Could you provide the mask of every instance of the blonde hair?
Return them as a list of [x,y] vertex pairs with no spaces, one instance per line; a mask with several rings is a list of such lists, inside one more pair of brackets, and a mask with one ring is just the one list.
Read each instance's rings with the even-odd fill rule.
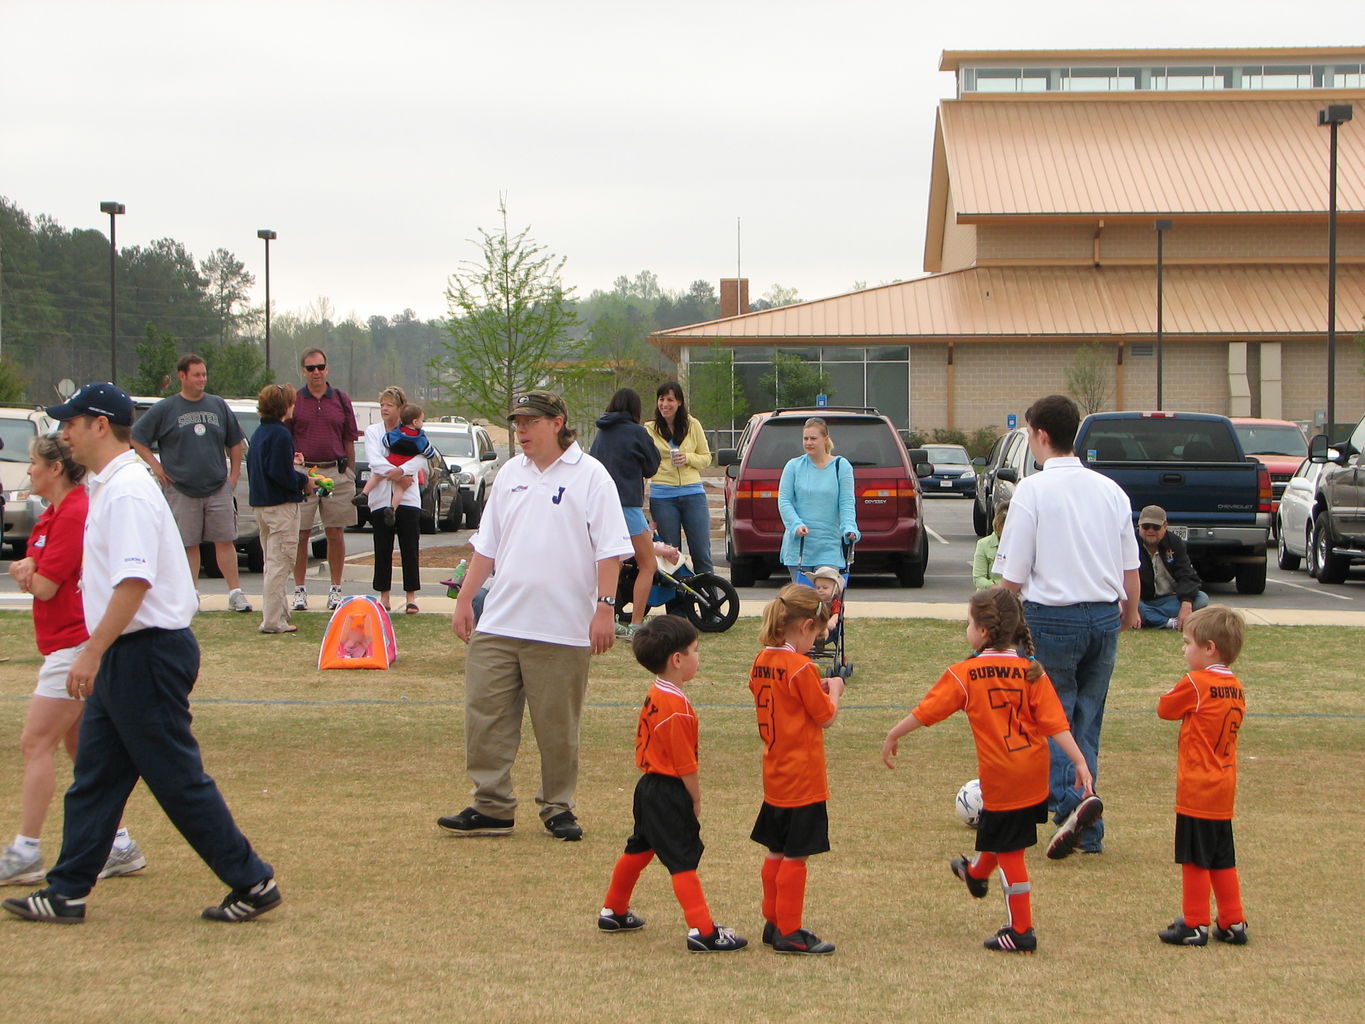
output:
[[814,427],[819,429],[825,440],[825,449],[827,454],[833,454],[834,450],[834,445],[829,435],[827,422],[822,418],[818,417],[811,417],[806,420],[804,424],[804,428]]
[[765,646],[779,646],[785,643],[787,631],[796,623],[813,619],[822,628],[826,625],[830,616],[830,606],[822,601],[812,587],[793,583],[784,586],[775,599],[768,604],[764,610],[759,641]]
[[400,386],[392,385],[383,389],[378,396],[378,401],[382,403],[387,400],[391,402],[400,409],[404,406],[408,404],[406,393]]
[[68,444],[55,436],[44,435],[34,438],[30,444],[30,456],[41,460],[48,465],[61,463],[65,479],[73,486],[80,484],[85,475],[86,470],[84,466],[73,459],[71,450]]
[[993,649],[1022,649],[1031,661],[1024,675],[1032,683],[1043,675],[1043,667],[1035,660],[1035,650],[1030,631],[1024,616],[1022,605],[1015,594],[1002,586],[993,586],[977,592],[969,599],[969,614],[973,623],[987,635],[986,647]]
[[1222,658],[1223,664],[1230,666],[1239,655],[1244,641],[1245,629],[1243,617],[1230,607],[1219,604],[1211,604],[1191,614],[1186,620],[1183,631],[1200,646],[1211,642]]
[[1004,501],[998,506],[993,519],[992,526],[993,531],[998,535],[1002,534],[1006,519],[1009,507],[1009,501]]

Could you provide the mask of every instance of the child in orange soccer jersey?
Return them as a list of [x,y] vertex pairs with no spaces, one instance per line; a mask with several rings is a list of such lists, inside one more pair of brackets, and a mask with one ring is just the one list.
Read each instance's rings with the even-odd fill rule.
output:
[[630,911],[631,894],[640,875],[656,854],[670,873],[673,888],[689,928],[685,947],[691,952],[735,951],[744,948],[748,941],[713,921],[696,871],[703,851],[699,823],[701,799],[698,778],[698,719],[682,688],[699,669],[697,628],[680,617],[665,615],[650,620],[637,630],[630,641],[638,663],[657,675],[641,708],[636,738],[636,762],[642,773],[634,793],[634,829],[614,869],[597,926],[610,934],[641,929],[645,921]]
[[823,941],[802,926],[808,856],[829,851],[826,780],[823,731],[834,723],[845,681],[837,677],[822,680],[814,663],[804,654],[827,625],[829,609],[810,586],[789,583],[765,609],[760,640],[765,645],[751,668],[750,688],[755,697],[759,734],[764,744],[763,761],[764,799],[750,838],[769,849],[762,867],[764,930],[762,939],[780,953],[819,955],[833,953],[835,944]]
[[976,899],[986,896],[989,876],[998,864],[1009,922],[983,943],[988,950],[1033,953],[1037,945],[1031,917],[1031,886],[1025,863],[1025,849],[1037,844],[1037,824],[1047,820],[1050,754],[1047,738],[1053,739],[1074,765],[1078,786],[1086,794],[1081,806],[1099,806],[1090,772],[1070,731],[1064,711],[1052,685],[1033,656],[1033,643],[1018,597],[1001,586],[977,591],[969,600],[967,638],[975,652],[968,660],[949,667],[914,710],[888,732],[882,749],[884,764],[893,769],[899,738],[923,726],[933,725],[959,710],[966,711],[976,746],[983,807],[975,845],[977,856],[969,862],[963,855],[952,859],[949,867]]
[[1247,929],[1240,894],[1232,826],[1236,787],[1238,735],[1246,709],[1242,683],[1228,668],[1241,651],[1245,628],[1239,615],[1227,606],[1211,605],[1189,615],[1183,628],[1183,652],[1189,671],[1158,703],[1157,712],[1162,719],[1183,721],[1179,733],[1176,790],[1175,860],[1183,866],[1183,916],[1158,933],[1163,943],[1201,947],[1207,943],[1210,929],[1210,890],[1217,899],[1218,922],[1212,933],[1217,940],[1238,946],[1247,943]]

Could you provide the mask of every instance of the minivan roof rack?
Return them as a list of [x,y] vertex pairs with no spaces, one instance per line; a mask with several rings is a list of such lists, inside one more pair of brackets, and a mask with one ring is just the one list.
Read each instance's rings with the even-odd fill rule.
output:
[[778,408],[772,411],[774,416],[793,412],[812,412],[817,416],[823,412],[852,412],[876,415],[882,415],[877,408],[865,406],[829,406],[819,407],[807,405],[799,405],[783,408]]

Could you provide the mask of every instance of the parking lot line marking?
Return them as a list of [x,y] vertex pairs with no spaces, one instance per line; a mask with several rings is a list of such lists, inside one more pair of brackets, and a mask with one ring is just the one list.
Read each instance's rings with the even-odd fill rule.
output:
[[926,525],[925,528],[930,535],[940,543],[947,545],[951,543],[931,527]]
[[1322,590],[1320,586],[1311,587],[1282,580],[1272,579],[1268,582],[1273,582],[1283,586],[1290,587],[1320,596],[1328,597],[1349,602],[1354,600],[1351,596],[1333,593]]

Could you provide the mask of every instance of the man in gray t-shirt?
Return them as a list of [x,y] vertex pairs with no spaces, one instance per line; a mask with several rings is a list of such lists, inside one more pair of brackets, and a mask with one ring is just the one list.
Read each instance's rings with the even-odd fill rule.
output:
[[200,567],[199,544],[213,542],[218,565],[229,588],[229,609],[249,613],[252,608],[240,588],[235,545],[238,530],[234,492],[241,470],[244,435],[235,416],[222,398],[206,393],[207,371],[203,357],[187,353],[176,365],[181,391],[155,404],[133,424],[132,445],[160,481],[178,527],[196,583]]

